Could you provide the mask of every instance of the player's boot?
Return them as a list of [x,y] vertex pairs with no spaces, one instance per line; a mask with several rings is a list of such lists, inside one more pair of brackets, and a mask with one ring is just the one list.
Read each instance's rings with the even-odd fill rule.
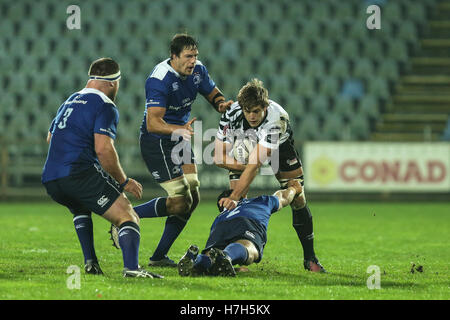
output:
[[304,262],[304,266],[305,270],[311,271],[311,272],[328,273],[320,263],[316,257],[311,258],[313,259],[305,259]]
[[89,274],[99,275],[103,275],[103,272],[100,267],[97,261],[89,260],[87,260],[84,268],[86,273]]
[[227,255],[220,249],[212,248],[209,253],[211,259],[213,263],[209,271],[209,274],[215,276],[226,276],[233,277],[237,275],[233,266],[231,258]]
[[195,245],[191,245],[188,249],[184,256],[181,258],[177,265],[179,275],[182,276],[187,276],[194,275],[194,263],[199,251],[198,247]]
[[165,256],[160,260],[155,261],[150,259],[149,258],[149,262],[148,266],[153,267],[177,267],[177,262],[176,264],[173,260],[166,256]]
[[112,245],[118,249],[120,249],[119,238],[119,228],[112,224],[109,231],[110,235],[110,241],[111,239],[113,243]]
[[139,268],[136,270],[130,270],[126,268],[124,268],[123,273],[123,277],[145,278],[156,278],[160,279],[164,278],[163,276],[158,274],[147,271],[141,268]]

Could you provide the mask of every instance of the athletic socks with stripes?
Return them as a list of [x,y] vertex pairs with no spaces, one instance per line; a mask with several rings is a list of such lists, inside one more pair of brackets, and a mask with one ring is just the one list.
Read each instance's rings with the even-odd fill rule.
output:
[[137,206],[133,208],[139,217],[140,218],[146,218],[163,217],[168,215],[166,211],[167,211],[166,204],[166,197],[160,197],[153,199],[143,204]]
[[95,251],[94,247],[93,228],[93,224],[92,219],[90,214],[83,215],[75,215],[73,219],[74,224],[75,228],[82,250],[84,257],[85,264],[87,260],[91,260],[95,262],[98,262]]
[[304,259],[310,259],[315,257],[314,246],[314,240],[313,225],[312,216],[310,211],[307,205],[301,209],[293,210],[293,226],[295,230],[302,245],[304,253]]
[[139,226],[135,223],[131,221],[127,221],[120,225],[118,234],[119,236],[119,242],[123,257],[124,267],[130,270],[134,270],[138,269],[138,258],[140,239],[140,230]]

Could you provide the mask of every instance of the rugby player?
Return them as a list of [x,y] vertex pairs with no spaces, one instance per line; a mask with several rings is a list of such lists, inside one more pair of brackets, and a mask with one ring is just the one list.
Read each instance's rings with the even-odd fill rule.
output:
[[[216,165],[229,170],[230,187],[233,191],[229,197],[225,197],[220,200],[220,205],[230,210],[235,206],[235,202],[247,194],[248,190],[260,167],[267,161],[271,165],[272,170],[280,184],[281,188],[285,188],[290,180],[298,180],[303,187],[303,173],[302,164],[294,145],[293,133],[290,125],[288,113],[275,101],[269,100],[268,92],[259,79],[253,79],[241,88],[238,94],[237,101],[222,115],[215,141],[215,149],[214,160]],[[314,272],[323,272],[324,268],[319,262],[314,251],[314,239],[312,215],[307,205],[304,191],[295,199],[291,205],[293,216],[293,225],[303,248],[305,269]],[[247,165],[236,161],[229,153],[237,139],[242,139],[244,137],[254,141],[255,146],[249,157]]]
[[140,143],[141,153],[149,171],[153,177],[168,194],[164,197],[159,197],[134,208],[140,218],[157,217],[167,216],[165,227],[160,241],[149,262],[149,266],[176,267],[176,263],[167,256],[168,251],[185,226],[188,220],[200,201],[199,182],[194,156],[191,146],[190,139],[193,134],[192,124],[196,118],[189,120],[192,106],[198,93],[204,96],[219,113],[223,113],[234,102],[226,100],[209,75],[207,69],[198,59],[198,46],[196,41],[192,36],[185,34],[176,34],[170,44],[170,57],[158,64],[147,79],[145,84],[146,100],[146,109],[140,131]]
[[123,191],[131,192],[136,198],[141,198],[142,188],[140,183],[126,175],[120,164],[118,155],[114,146],[119,118],[119,113],[114,101],[119,88],[120,72],[118,63],[109,58],[101,58],[92,63],[88,73],[89,79],[85,88],[72,94],[59,108],[51,124],[47,138],[49,149],[42,175],[42,182],[51,198],[71,211],[75,228],[83,252],[86,274],[103,274],[98,262],[94,246],[92,212],[96,213],[112,223],[118,228],[118,234],[124,262],[123,277],[131,277],[160,278],[160,276],[140,268],[138,264],[138,258],[140,239],[139,219]]
[[258,263],[262,260],[264,246],[267,242],[267,228],[271,215],[291,203],[295,197],[302,193],[302,188],[298,180],[290,180],[286,189],[279,190],[271,196],[265,195],[249,199],[244,198],[239,201],[234,209],[228,210],[218,205],[221,199],[230,195],[233,190],[226,190],[219,196],[217,203],[220,213],[213,222],[205,248],[200,255],[197,245],[191,245],[186,253],[178,263],[178,271],[181,276],[211,275],[216,276],[236,276],[233,264],[247,265]]

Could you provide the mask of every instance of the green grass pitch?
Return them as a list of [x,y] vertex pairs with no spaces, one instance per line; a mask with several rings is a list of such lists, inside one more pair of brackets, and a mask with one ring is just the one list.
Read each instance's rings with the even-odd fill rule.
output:
[[[126,279],[121,276],[122,266],[121,252],[111,246],[108,233],[109,223],[94,214],[94,232],[97,254],[105,276],[84,275],[82,254],[74,229],[71,216],[65,208],[52,203],[0,204],[0,300],[33,299],[153,299],[201,300],[232,299],[242,300],[359,299],[450,299],[450,249],[450,203],[330,203],[310,202],[314,219],[316,252],[329,274],[313,274],[303,270],[301,246],[291,225],[291,212],[288,207],[274,215],[269,223],[268,241],[261,263],[249,266],[249,272],[241,272],[234,278],[181,278],[175,269],[155,268],[154,271],[164,275],[165,279]],[[168,254],[177,262],[190,244],[195,243],[201,248],[205,244],[211,224],[216,214],[215,203],[203,201]],[[140,264],[145,266],[161,235],[165,218],[141,220]],[[71,275],[66,272],[71,264],[81,267],[80,289],[69,289],[66,282]],[[368,278],[375,275],[366,271],[372,264],[379,267],[380,289],[368,289]]]

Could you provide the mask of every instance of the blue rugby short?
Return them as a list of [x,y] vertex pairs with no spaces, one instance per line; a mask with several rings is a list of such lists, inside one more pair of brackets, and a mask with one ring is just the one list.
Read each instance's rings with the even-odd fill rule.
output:
[[46,182],[44,185],[50,197],[55,201],[67,207],[74,215],[83,214],[87,214],[93,212],[100,215],[104,214],[111,206],[123,191],[118,182],[102,169],[100,165],[95,164],[93,167],[73,175],[58,179]]
[[190,142],[182,140],[176,141],[172,141],[169,139],[160,139],[149,136],[143,137],[141,134],[140,143],[140,147],[142,156],[150,173],[151,173],[156,182],[161,183],[179,177],[183,175],[182,165],[187,164],[195,164],[195,159]]
[[259,223],[256,220],[245,217],[237,217],[230,220],[226,220],[218,223],[212,232],[211,232],[204,249],[202,252],[203,253],[214,247],[222,250],[230,244],[238,240],[245,239],[251,241],[255,246],[259,253],[259,257],[255,263],[261,262],[264,247],[267,241],[267,234],[265,228]]

